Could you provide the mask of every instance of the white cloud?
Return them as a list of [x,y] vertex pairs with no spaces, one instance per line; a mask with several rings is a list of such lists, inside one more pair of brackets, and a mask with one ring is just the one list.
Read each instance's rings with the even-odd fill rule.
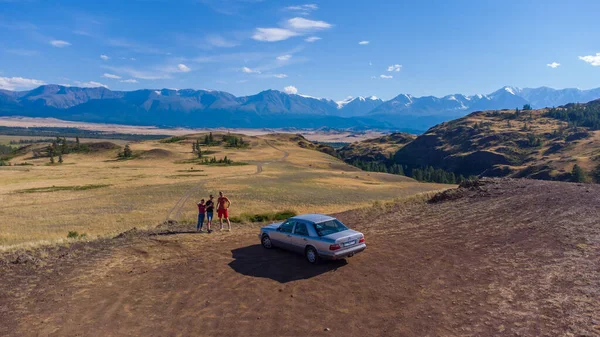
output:
[[285,40],[292,37],[299,35],[298,33],[287,29],[277,28],[257,28],[254,35],[251,37],[255,40],[265,42],[275,42]]
[[399,72],[401,70],[402,66],[403,65],[396,64],[394,65],[392,65],[387,68],[387,71],[390,72]]
[[189,72],[192,70],[189,67],[184,64],[178,64],[178,66],[177,66],[180,72]]
[[102,76],[102,77],[112,79],[121,79],[121,77],[120,76],[108,73],[104,73]]
[[556,68],[560,66],[560,63],[555,62],[551,62],[553,63],[547,64],[547,66],[552,68]]
[[365,41],[361,41],[357,44],[362,45],[367,45],[371,42],[369,41],[363,40]]
[[308,37],[304,40],[307,42],[311,43],[315,42],[319,40],[321,40],[321,38],[320,37],[312,36],[310,37]]
[[277,57],[277,60],[282,61],[287,61],[291,59],[292,57],[292,55],[288,54],[284,55],[282,55]]
[[600,66],[600,53],[596,53],[596,55],[580,56],[579,55],[579,59],[584,61],[584,62],[588,63],[593,66]]
[[240,83],[239,84],[248,82],[248,80],[246,79],[242,79],[244,80],[237,80],[236,83]]
[[291,6],[285,7],[285,10],[292,11],[293,11],[300,15],[310,15],[312,11],[318,10],[319,7],[315,4],[303,4],[305,5],[301,5]]
[[262,73],[258,70],[252,69],[248,67],[244,67],[240,70],[242,70],[242,72],[250,74],[253,73],[259,74]]
[[294,29],[301,30],[314,30],[327,29],[332,27],[332,25],[324,21],[317,21],[299,17],[294,18],[287,20],[288,26]]
[[274,74],[276,75],[272,75],[276,78],[283,79],[288,77],[288,75],[284,74]]
[[52,40],[48,42],[54,47],[61,48],[66,47],[71,45],[72,44],[68,42],[63,40]]
[[119,82],[124,83],[137,83],[139,82],[135,79],[128,79],[126,80],[122,80]]
[[219,35],[213,35],[208,37],[207,36],[206,40],[209,44],[215,47],[218,47],[229,48],[237,46],[238,44],[237,42],[228,40],[223,37]]
[[391,79],[394,77],[391,75],[385,75],[384,74],[380,75],[380,78],[383,79]]
[[294,86],[287,86],[284,88],[284,92],[288,94],[296,94],[298,93],[298,89]]
[[102,60],[107,61],[110,57],[106,55],[102,54],[101,56],[100,54],[100,57]]
[[13,78],[5,77],[0,77],[0,89],[10,90],[21,89],[28,89],[37,87],[46,83],[40,80],[23,78],[21,77],[11,77]]
[[318,10],[318,5],[314,4],[302,4],[304,5],[290,6],[289,6],[285,8],[286,10],[297,11],[309,11]]
[[103,87],[108,89],[108,86],[99,82],[91,81],[88,82],[74,81],[75,85],[79,87],[93,88],[98,87]]
[[373,65],[371,60],[370,62],[369,60],[369,66],[372,66]]
[[171,67],[167,69],[159,70],[150,70],[150,71],[134,69],[134,68],[125,67],[103,66],[103,68],[119,74],[125,74],[134,78],[146,80],[172,79],[171,73],[179,71],[176,67]]

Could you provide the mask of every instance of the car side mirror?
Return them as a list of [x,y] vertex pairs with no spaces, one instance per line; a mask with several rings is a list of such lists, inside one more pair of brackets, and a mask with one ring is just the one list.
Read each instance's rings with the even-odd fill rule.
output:
[[281,227],[277,227],[276,231],[281,231]]

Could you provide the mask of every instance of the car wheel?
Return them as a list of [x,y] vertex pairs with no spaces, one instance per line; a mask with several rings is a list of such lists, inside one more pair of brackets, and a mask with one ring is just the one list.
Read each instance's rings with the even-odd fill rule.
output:
[[314,247],[310,246],[305,249],[305,256],[308,262],[312,264],[316,264],[318,263],[320,259],[318,253]]
[[271,249],[273,246],[272,242],[269,236],[265,234],[265,235],[262,236],[261,243],[263,247],[267,249]]

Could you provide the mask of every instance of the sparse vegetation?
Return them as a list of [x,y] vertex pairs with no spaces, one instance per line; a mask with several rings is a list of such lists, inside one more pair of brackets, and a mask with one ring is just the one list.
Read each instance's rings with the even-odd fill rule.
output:
[[48,192],[67,191],[82,191],[101,188],[110,186],[112,185],[106,184],[90,184],[92,185],[70,186],[55,186],[35,188],[16,190],[15,193],[44,193]]
[[155,140],[170,137],[167,135],[157,135],[135,134],[112,133],[106,132],[75,128],[55,127],[18,127],[0,126],[0,135],[35,137],[64,137],[71,138],[78,137],[94,139],[118,139],[132,141]]
[[175,136],[173,137],[172,137],[160,140],[160,143],[175,143],[180,142],[186,139],[185,137],[179,136]]

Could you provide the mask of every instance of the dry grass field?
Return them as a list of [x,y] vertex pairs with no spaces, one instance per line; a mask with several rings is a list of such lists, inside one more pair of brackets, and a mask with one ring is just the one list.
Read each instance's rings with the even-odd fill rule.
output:
[[[11,160],[12,166],[0,167],[0,251],[48,243],[66,241],[69,230],[84,233],[88,239],[116,234],[134,227],[143,228],[153,227],[166,220],[195,222],[197,201],[221,190],[232,200],[231,216],[238,217],[243,213],[253,214],[277,211],[293,210],[299,213],[310,212],[334,213],[354,208],[369,207],[377,200],[387,200],[445,188],[450,186],[419,183],[404,177],[360,171],[330,156],[313,150],[300,148],[286,133],[243,137],[252,144],[248,149],[227,148],[219,146],[202,149],[216,152],[208,156],[220,158],[226,156],[236,162],[242,162],[248,165],[224,166],[199,165],[193,162],[192,142],[204,135],[193,135],[180,142],[168,143],[157,141],[133,142],[129,144],[138,158],[127,160],[117,160],[117,149],[80,154],[66,154],[63,164],[49,165],[48,158],[33,159],[31,152]],[[122,147],[126,142],[110,140]],[[5,142],[19,137],[3,137]],[[25,162],[33,165],[15,166]]]

